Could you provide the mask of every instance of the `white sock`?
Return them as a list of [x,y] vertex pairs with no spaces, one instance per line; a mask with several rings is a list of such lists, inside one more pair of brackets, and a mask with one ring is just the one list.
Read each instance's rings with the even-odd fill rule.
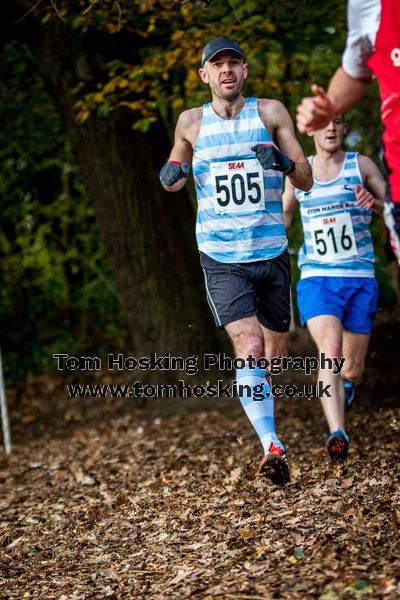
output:
[[[267,454],[270,449],[272,443],[284,450],[284,447],[278,438],[275,432],[274,419],[274,400],[271,389],[266,379],[264,371],[258,368],[252,368],[244,367],[236,370],[236,376],[238,388],[242,387],[240,398],[243,407],[263,446],[264,454]],[[254,398],[263,397],[256,400]]]

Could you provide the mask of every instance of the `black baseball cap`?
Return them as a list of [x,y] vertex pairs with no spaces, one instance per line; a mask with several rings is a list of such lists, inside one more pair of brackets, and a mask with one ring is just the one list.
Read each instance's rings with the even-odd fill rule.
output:
[[242,56],[245,60],[245,55],[243,51],[238,44],[234,41],[226,37],[218,37],[209,42],[203,49],[201,61],[201,67],[203,67],[205,62],[210,60],[217,54],[222,51],[230,50],[235,52]]

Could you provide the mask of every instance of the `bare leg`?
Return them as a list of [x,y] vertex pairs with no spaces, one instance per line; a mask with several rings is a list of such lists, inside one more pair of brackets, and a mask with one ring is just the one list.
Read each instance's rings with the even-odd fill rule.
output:
[[[308,320],[307,324],[308,328],[318,348],[319,354],[324,353],[327,358],[341,358],[342,354],[342,325],[340,320],[336,317],[332,315],[321,315]],[[344,395],[342,382],[340,374],[334,374],[332,370],[327,368],[319,370],[319,379],[323,381],[323,385],[330,385],[329,391],[332,397],[322,397],[321,401],[328,424],[331,431],[335,431],[338,429],[345,431],[344,422]]]
[[264,356],[264,342],[263,333],[260,324],[255,316],[234,321],[225,326],[225,329],[231,339],[234,349],[236,357],[246,359],[250,354],[258,359]]
[[272,357],[276,357],[280,356],[285,357],[287,356],[287,345],[288,333],[275,332],[262,326],[261,327],[263,333],[265,357],[270,361]]
[[[274,400],[263,370],[257,367],[251,369],[247,367],[237,370],[236,376],[241,390],[240,395],[241,403],[263,446],[264,452],[264,457],[260,465],[260,471],[275,483],[282,484],[290,481],[290,476],[287,458],[284,447],[276,435],[274,420]],[[256,358],[269,358],[281,354],[285,347],[284,334],[278,334],[261,327],[256,317],[250,317],[227,324],[225,328],[231,339],[235,350],[236,357],[246,359],[250,354]],[[267,345],[268,356],[265,351]]]
[[359,334],[344,330],[343,333],[343,356],[345,360],[341,373],[342,378],[349,380],[356,384],[360,382],[364,369],[366,355],[370,338],[370,334]]

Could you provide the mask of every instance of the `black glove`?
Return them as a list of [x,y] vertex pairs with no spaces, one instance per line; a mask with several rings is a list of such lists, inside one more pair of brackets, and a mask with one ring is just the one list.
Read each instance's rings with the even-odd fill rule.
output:
[[295,164],[288,156],[281,152],[274,146],[270,144],[259,144],[252,147],[251,150],[255,152],[260,163],[265,170],[271,169],[276,170],[288,175],[294,172],[295,168]]
[[168,161],[160,171],[160,179],[161,183],[167,186],[171,186],[177,183],[180,179],[185,178],[188,176],[190,168],[188,163],[180,163],[176,161]]

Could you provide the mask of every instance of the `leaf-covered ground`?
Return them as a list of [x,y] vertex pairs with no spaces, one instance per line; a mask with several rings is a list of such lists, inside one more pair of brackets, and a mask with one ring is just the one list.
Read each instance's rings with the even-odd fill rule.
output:
[[[68,400],[62,378],[36,378],[9,391],[15,447],[9,460],[1,454],[0,479],[2,483],[0,537],[1,557],[0,598],[133,598],[272,599],[398,598],[400,594],[400,501],[398,460],[400,423],[398,405],[400,322],[395,317],[378,325],[372,342],[365,381],[360,387],[349,420],[352,443],[348,461],[341,465],[330,465],[324,451],[325,427],[317,400],[280,400],[277,410],[277,429],[289,452],[293,482],[282,488],[273,487],[256,473],[261,450],[237,400],[158,400],[139,405],[120,400]],[[292,341],[291,351],[314,353],[304,332],[298,332]]]

